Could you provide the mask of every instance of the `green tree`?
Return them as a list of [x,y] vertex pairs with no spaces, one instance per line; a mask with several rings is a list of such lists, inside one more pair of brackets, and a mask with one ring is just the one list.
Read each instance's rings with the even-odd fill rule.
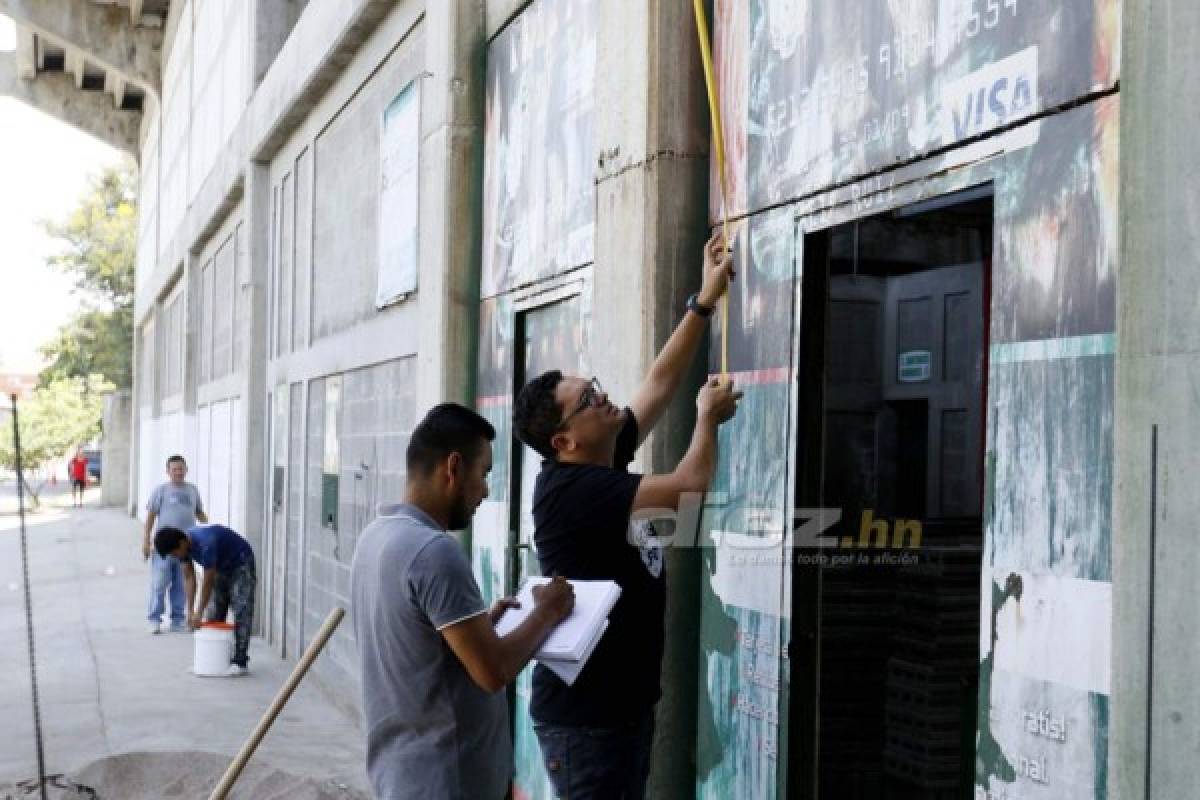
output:
[[[37,471],[55,459],[61,458],[96,437],[100,431],[104,395],[112,391],[113,386],[100,377],[94,375],[87,379],[77,378],[55,379],[35,390],[31,398],[19,403],[18,410],[23,470]],[[0,422],[0,468],[15,469],[16,460],[11,419],[6,414]],[[38,490],[27,478],[26,484],[35,506],[38,502]]]
[[83,307],[40,351],[51,362],[40,376],[44,386],[58,379],[76,377],[85,379],[94,374],[101,375],[118,388],[130,388],[132,380],[132,331],[137,233],[137,183],[135,169],[130,161],[119,166],[107,168],[92,179],[90,187],[77,208],[61,222],[44,222],[47,233],[60,244],[59,252],[49,259],[49,264],[73,277]]

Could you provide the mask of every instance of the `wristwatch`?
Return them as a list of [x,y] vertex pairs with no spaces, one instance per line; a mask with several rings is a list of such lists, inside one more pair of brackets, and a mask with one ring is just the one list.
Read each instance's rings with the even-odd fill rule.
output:
[[702,305],[699,301],[698,293],[694,293],[687,298],[686,305],[686,309],[691,311],[704,318],[710,317],[714,311],[714,307]]

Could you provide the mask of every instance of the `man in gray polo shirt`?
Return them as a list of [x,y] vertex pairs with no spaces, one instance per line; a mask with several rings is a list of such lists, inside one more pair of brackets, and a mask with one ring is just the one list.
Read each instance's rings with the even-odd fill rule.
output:
[[507,704],[502,688],[519,674],[546,636],[574,607],[571,585],[558,578],[535,594],[536,607],[523,624],[502,639],[493,632],[496,619],[515,602],[506,598],[487,609],[462,547],[445,532],[464,528],[486,495],[494,428],[483,418],[465,407],[447,402],[432,409],[412,433],[406,455],[407,479],[404,503],[381,508],[381,515],[364,530],[356,546],[351,579],[352,611],[361,661],[363,701],[367,731],[367,771],[376,796],[382,800],[499,799],[505,797],[513,771]]
[[156,488],[148,499],[142,549],[144,559],[151,559],[151,568],[148,607],[149,633],[156,634],[160,633],[164,604],[164,593],[170,593],[171,632],[187,632],[185,609],[185,592],[180,564],[177,559],[161,557],[154,549],[151,538],[161,528],[173,528],[185,531],[196,526],[197,522],[208,523],[198,489],[186,481],[187,467],[185,459],[179,455],[173,455],[166,461],[166,469],[169,480]]

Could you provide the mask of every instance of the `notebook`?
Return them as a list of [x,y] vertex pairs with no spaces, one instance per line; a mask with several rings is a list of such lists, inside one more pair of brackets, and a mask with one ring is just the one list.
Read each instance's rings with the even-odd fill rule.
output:
[[[573,682],[594,650],[608,625],[608,616],[620,595],[621,588],[613,581],[570,581],[575,593],[575,605],[570,615],[553,630],[535,654],[535,658],[551,669],[569,684]],[[499,637],[509,634],[526,619],[535,606],[532,591],[534,587],[548,583],[551,579],[547,577],[532,577],[525,582],[517,596],[522,607],[515,609],[508,609],[496,625],[496,632]]]

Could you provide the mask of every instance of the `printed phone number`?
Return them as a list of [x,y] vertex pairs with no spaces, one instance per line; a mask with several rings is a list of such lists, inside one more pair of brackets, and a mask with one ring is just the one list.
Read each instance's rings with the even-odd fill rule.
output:
[[[884,82],[902,78],[909,72],[936,62],[940,47],[944,57],[951,46],[956,46],[997,28],[1005,21],[1018,17],[1020,0],[961,0],[949,6],[948,12],[937,19],[900,30],[894,38],[878,46],[876,66]],[[818,101],[837,102],[868,91],[871,80],[871,55],[864,53],[829,70],[819,71],[811,86],[800,94],[814,96]]]

